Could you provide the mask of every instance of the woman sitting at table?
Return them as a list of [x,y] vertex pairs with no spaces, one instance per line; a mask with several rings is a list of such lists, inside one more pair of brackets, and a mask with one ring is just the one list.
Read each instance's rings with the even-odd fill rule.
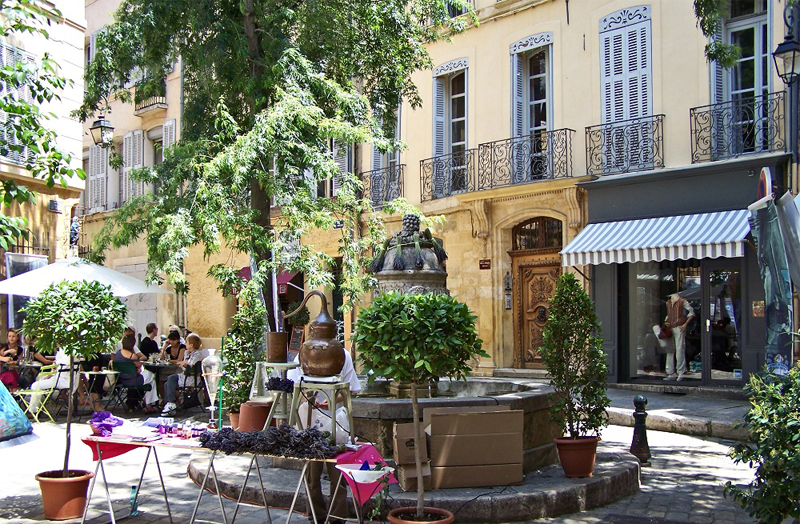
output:
[[176,364],[184,360],[184,353],[187,347],[181,342],[180,335],[177,331],[171,331],[168,335],[163,357],[169,360],[169,363]]
[[[0,363],[9,364],[16,364],[24,354],[24,350],[19,342],[19,335],[15,328],[9,328],[7,334],[7,343],[0,346]],[[25,388],[29,385],[28,381],[21,377],[16,369],[5,369],[0,374],[0,380],[9,390],[13,390],[19,387]]]
[[149,391],[146,391],[144,396],[145,406],[144,411],[148,413],[152,413],[157,411],[156,405],[158,404],[159,400],[154,374],[142,367],[142,362],[148,358],[144,354],[134,352],[136,341],[134,335],[125,335],[122,340],[122,348],[115,353],[114,358],[114,362],[131,362],[137,367],[137,374],[120,374],[118,378],[124,386],[137,386],[149,384],[151,387]]
[[201,349],[202,341],[198,335],[192,333],[187,336],[187,346],[183,356],[183,360],[176,363],[181,368],[181,372],[169,376],[166,381],[164,389],[165,403],[161,416],[166,417],[173,417],[177,408],[177,388],[186,386],[192,378],[196,383],[190,385],[198,386],[198,377],[185,375],[186,370],[190,369],[208,355],[207,350]]
[[[70,365],[70,357],[60,348],[56,353],[54,362],[59,366],[56,371],[44,377],[40,374],[35,382],[31,385],[30,389],[36,391],[47,390],[51,388],[59,390],[69,390],[70,378],[68,370]],[[37,412],[42,399],[42,395],[31,395],[31,399],[28,412],[33,413]],[[77,378],[73,382],[73,392],[77,390],[81,402],[85,402],[83,391],[77,388],[79,382]]]

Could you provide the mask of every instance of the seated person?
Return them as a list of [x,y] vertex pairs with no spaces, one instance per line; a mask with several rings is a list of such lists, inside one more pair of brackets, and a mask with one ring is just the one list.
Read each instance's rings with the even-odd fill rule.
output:
[[[19,335],[15,328],[9,328],[7,334],[7,343],[0,345],[0,363],[9,364],[17,364],[24,354],[24,350],[19,343]],[[9,390],[13,390],[19,387],[26,388],[30,383],[19,374],[18,369],[5,369],[0,374],[0,380]]]
[[[182,369],[181,373],[172,374],[167,378],[164,389],[165,401],[166,403],[160,416],[169,417],[174,416],[177,408],[177,397],[176,393],[178,388],[188,385],[198,386],[199,377],[189,377],[184,373],[188,370],[191,370],[195,365],[208,355],[207,350],[201,348],[202,343],[200,337],[193,333],[187,336],[187,346],[183,355],[183,360],[176,363]],[[195,383],[189,384],[191,378],[194,378]]]
[[133,386],[149,384],[151,389],[145,392],[144,398],[145,404],[145,412],[152,413],[157,411],[156,406],[159,400],[154,374],[142,367],[142,362],[147,359],[143,354],[134,352],[135,342],[135,336],[130,334],[123,337],[122,342],[122,348],[115,353],[114,358],[114,362],[131,362],[135,364],[138,372],[136,375],[122,374],[118,377],[122,384],[126,386]]
[[165,345],[163,357],[169,360],[169,363],[176,364],[184,360],[184,354],[186,347],[181,341],[180,334],[176,331],[171,331],[167,337],[167,341]]
[[[64,390],[68,389],[70,384],[70,378],[69,373],[64,370],[69,369],[70,361],[70,357],[60,348],[55,355],[55,362],[58,366],[56,371],[45,376],[39,375],[36,381],[31,385],[30,389],[36,391],[43,391],[54,387],[55,389]],[[31,395],[29,412],[36,412],[39,408],[43,395]],[[77,388],[79,382],[77,379],[73,381],[73,393]],[[79,396],[83,396],[79,389]]]
[[146,336],[142,338],[139,344],[139,351],[149,358],[152,355],[157,355],[160,351],[158,344],[155,340],[158,334],[158,326],[154,323],[149,323],[146,327]]

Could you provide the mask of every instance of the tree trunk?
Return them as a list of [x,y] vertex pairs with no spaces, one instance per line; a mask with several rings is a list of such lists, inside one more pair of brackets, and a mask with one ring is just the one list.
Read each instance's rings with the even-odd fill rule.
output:
[[70,354],[69,367],[68,371],[69,375],[68,407],[66,426],[66,441],[63,471],[63,477],[68,479],[70,449],[71,445],[71,426],[74,400],[73,397],[73,391],[74,375],[73,371],[74,363],[74,356]]
[[417,473],[417,517],[421,519],[424,511],[424,477],[422,468],[421,451],[421,446],[425,445],[425,441],[422,438],[422,424],[420,420],[417,384],[414,380],[411,384],[412,414],[414,426],[415,465]]

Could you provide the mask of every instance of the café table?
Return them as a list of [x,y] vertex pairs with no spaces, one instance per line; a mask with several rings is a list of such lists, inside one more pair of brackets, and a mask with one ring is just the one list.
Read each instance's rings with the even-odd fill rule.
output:
[[[89,385],[93,379],[99,380],[102,379],[104,383],[110,381],[109,398],[105,400],[105,408],[106,410],[113,399],[113,389],[116,384],[119,372],[104,368],[95,370],[94,368],[91,370],[80,370],[84,378],[80,383],[80,387],[82,387],[85,394],[85,398],[91,400],[91,394],[92,390]],[[97,400],[102,403],[102,397]],[[107,391],[103,387],[104,392]]]
[[[154,362],[146,361],[142,363],[146,369],[154,373],[158,390],[159,398],[164,399],[163,383],[166,381],[166,377],[170,374],[179,372],[182,369],[176,364],[165,362],[156,361]],[[164,379],[160,378],[162,373],[164,374]]]

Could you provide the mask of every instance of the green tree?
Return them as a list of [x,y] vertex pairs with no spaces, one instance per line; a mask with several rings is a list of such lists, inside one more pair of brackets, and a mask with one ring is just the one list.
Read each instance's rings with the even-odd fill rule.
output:
[[[18,156],[21,164],[35,178],[41,178],[49,188],[58,183],[65,187],[72,177],[86,178],[82,169],[70,167],[71,157],[56,145],[56,133],[47,127],[47,121],[56,116],[41,111],[41,104],[60,100],[60,93],[69,82],[58,74],[58,65],[46,52],[39,62],[17,61],[12,64],[6,63],[0,70],[0,111],[5,115],[0,123],[5,131],[0,136],[0,153],[3,157]],[[45,10],[37,0],[1,0],[0,5],[0,30],[4,39],[14,36],[30,35],[49,38],[47,26],[61,14],[55,9]],[[9,178],[3,178],[0,182],[0,248],[6,250],[20,239],[29,239],[28,221],[23,217],[13,217],[6,214],[8,208],[14,205],[34,204],[35,200],[35,191]]]
[[[36,338],[36,348],[44,354],[55,353],[60,347],[70,358],[70,369],[74,369],[74,357],[91,358],[102,352],[110,351],[120,338],[127,323],[127,306],[118,298],[113,295],[109,287],[97,282],[80,281],[72,282],[65,281],[50,286],[28,303],[24,310],[26,315],[22,330],[25,335]],[[68,477],[73,405],[73,396],[69,395],[69,400],[66,430],[66,444],[63,471],[63,476]],[[73,390],[74,373],[70,373],[70,390]]]
[[[383,134],[382,129],[392,129],[396,106],[404,99],[419,107],[421,100],[410,78],[413,72],[431,65],[424,45],[465,29],[472,16],[451,19],[442,0],[334,0],[287,3],[267,0],[136,0],[125,0],[98,39],[95,58],[87,68],[85,101],[78,114],[84,120],[105,107],[107,97],[132,98],[124,86],[135,73],[159,82],[180,58],[184,89],[181,142],[167,151],[162,166],[132,174],[135,179],[158,183],[157,193],[137,199],[115,213],[92,247],[99,259],[109,246],[121,246],[146,236],[150,280],[158,281],[162,273],[181,292],[188,288],[181,268],[190,246],[203,246],[206,256],[224,249],[254,255],[255,269],[251,283],[269,290],[268,274],[279,267],[304,271],[310,286],[332,286],[331,257],[304,244],[290,256],[280,256],[310,230],[340,231],[339,253],[343,258],[341,288],[351,302],[372,284],[362,270],[373,246],[384,238],[381,218],[371,214],[370,203],[358,197],[362,185],[354,173],[340,173],[329,148],[331,139],[340,144],[372,142],[384,151],[401,145]],[[228,290],[243,287],[234,267],[216,264],[209,272]],[[315,199],[317,182],[341,176],[341,188],[336,199]],[[280,217],[272,221],[270,198],[281,206]],[[409,206],[401,201],[386,210],[408,210]],[[462,0],[449,2],[466,7]]]

